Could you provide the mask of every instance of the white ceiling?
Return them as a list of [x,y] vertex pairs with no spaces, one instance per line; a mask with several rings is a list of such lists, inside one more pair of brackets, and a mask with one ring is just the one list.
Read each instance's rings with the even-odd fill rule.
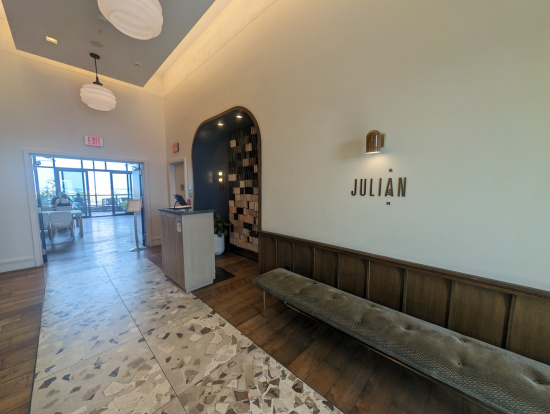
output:
[[[107,21],[103,19],[96,0],[2,0],[2,1],[16,49],[86,70],[94,71],[94,60],[89,56],[90,52],[97,53],[101,58],[98,62],[98,71],[100,79],[102,75],[138,86],[144,86],[212,4],[215,0],[160,0],[163,11],[164,22],[161,34],[156,38],[144,41],[131,38],[120,32]],[[46,42],[46,35],[58,39],[58,45]]]

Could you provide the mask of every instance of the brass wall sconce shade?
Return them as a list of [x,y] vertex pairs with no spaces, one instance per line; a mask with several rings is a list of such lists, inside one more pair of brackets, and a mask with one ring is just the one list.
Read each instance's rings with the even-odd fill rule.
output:
[[381,134],[378,130],[372,130],[367,134],[366,141],[366,153],[368,154],[381,152],[381,148],[384,147],[385,142],[385,134]]

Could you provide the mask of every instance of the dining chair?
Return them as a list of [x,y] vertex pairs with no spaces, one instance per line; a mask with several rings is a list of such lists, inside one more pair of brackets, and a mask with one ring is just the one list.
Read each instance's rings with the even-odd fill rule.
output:
[[56,211],[70,211],[74,208],[71,206],[57,206],[56,209]]
[[74,241],[73,218],[73,214],[69,211],[57,211],[49,213],[50,217],[50,238],[53,243],[53,231],[56,229],[69,228],[71,233],[71,237],[72,237]]

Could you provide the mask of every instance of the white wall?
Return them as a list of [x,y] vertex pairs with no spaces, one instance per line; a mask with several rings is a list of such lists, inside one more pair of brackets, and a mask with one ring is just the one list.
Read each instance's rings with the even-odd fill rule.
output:
[[[168,144],[178,141],[189,161],[194,133],[202,121],[238,104],[250,109],[259,122],[262,140],[262,229],[270,231],[544,289],[550,289],[545,256],[550,245],[550,193],[547,188],[549,180],[550,128],[550,56],[548,52],[550,3],[544,0],[524,2],[505,0],[446,2],[437,1],[363,0],[278,0],[166,97],[166,131]],[[407,176],[407,198],[393,198],[389,207],[384,198],[351,197],[353,178]],[[365,134],[375,128],[387,134],[385,154],[365,156]]]
[[[117,96],[117,109],[106,113],[90,109],[80,101],[79,92],[82,85],[94,81],[93,77],[86,76],[4,52],[0,52],[0,191],[3,201],[1,206],[0,227],[2,233],[0,253],[0,272],[34,265],[34,258],[29,209],[27,199],[23,151],[27,150],[81,157],[147,161],[146,196],[149,202],[148,206],[149,243],[160,243],[160,220],[157,208],[164,207],[167,199],[166,150],[164,124],[164,106],[162,98],[121,86],[104,83]],[[85,147],[83,143],[84,134],[103,137],[106,145],[102,148]]]

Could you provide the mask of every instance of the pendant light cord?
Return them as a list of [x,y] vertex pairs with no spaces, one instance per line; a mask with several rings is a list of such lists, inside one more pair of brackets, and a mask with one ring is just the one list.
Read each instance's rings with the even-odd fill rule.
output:
[[95,68],[96,76],[96,81],[92,83],[102,86],[102,83],[99,82],[97,71],[97,58],[94,57]]

